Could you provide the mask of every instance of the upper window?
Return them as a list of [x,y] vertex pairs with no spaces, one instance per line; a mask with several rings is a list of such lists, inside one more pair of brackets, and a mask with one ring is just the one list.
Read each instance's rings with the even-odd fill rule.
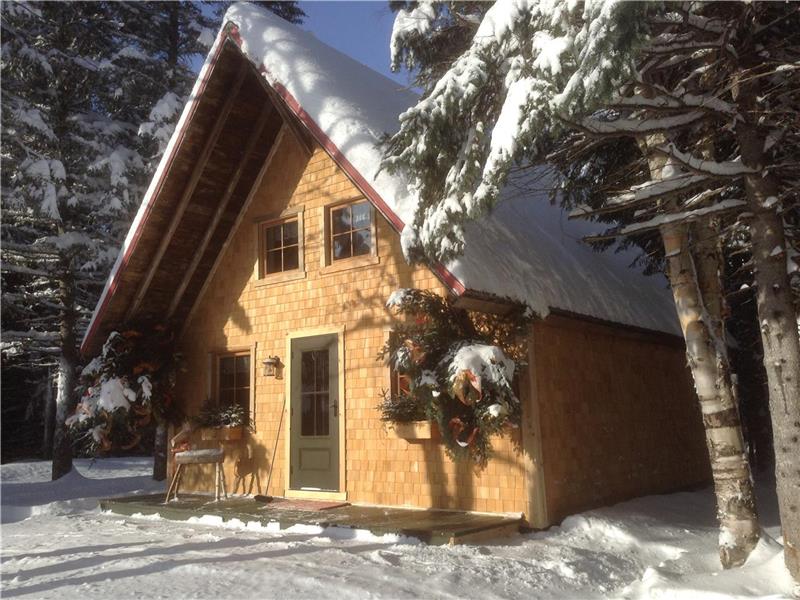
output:
[[368,201],[360,201],[330,209],[330,256],[332,261],[371,254],[373,250],[373,218],[372,207]]
[[261,229],[261,236],[264,254],[262,268],[262,275],[268,275],[298,269],[300,265],[300,242],[298,218],[294,218],[281,221],[262,224]]
[[218,359],[218,401],[221,408],[233,405],[239,405],[244,409],[245,414],[249,414],[250,400],[250,353],[222,354]]

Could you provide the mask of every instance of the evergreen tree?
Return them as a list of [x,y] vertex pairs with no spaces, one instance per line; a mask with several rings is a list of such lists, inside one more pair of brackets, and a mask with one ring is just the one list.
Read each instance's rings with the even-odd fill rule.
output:
[[120,100],[125,109],[138,115],[140,140],[143,155],[147,157],[150,172],[153,172],[171,136],[197,75],[192,69],[192,60],[207,53],[214,41],[219,27],[217,18],[209,15],[199,2],[132,2],[113,2],[111,7],[119,24],[119,36],[122,43],[133,46],[141,59],[138,70],[132,72]]
[[119,102],[128,72],[120,61],[137,58],[134,52],[116,49],[117,24],[108,6],[100,3],[6,3],[2,4],[3,60],[2,126],[4,137],[2,158],[4,350],[45,364],[58,363],[57,421],[53,469],[55,479],[71,469],[71,454],[62,423],[73,406],[78,339],[87,321],[117,250],[115,242],[123,236],[146,177],[146,165],[136,148],[137,123]]
[[391,69],[396,71],[404,67],[414,74],[414,84],[429,92],[431,88],[448,69],[454,60],[467,49],[484,14],[491,6],[492,2],[435,2],[407,0],[394,0],[389,3],[391,8],[396,14],[390,43],[391,53]]

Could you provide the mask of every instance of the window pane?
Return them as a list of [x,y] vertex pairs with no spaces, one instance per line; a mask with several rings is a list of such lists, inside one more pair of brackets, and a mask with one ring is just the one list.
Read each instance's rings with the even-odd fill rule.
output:
[[352,214],[352,229],[368,228],[371,224],[371,212],[369,202],[362,202],[351,206]]
[[219,360],[220,376],[220,388],[230,388],[234,387],[234,357],[224,357]]
[[306,436],[311,436],[315,434],[314,429],[314,394],[301,394],[301,435]]
[[235,393],[234,389],[221,389],[219,393],[219,406],[226,407],[232,405],[235,399]]
[[303,352],[301,360],[301,394],[310,393],[315,391],[315,362],[314,352]]
[[371,231],[369,228],[353,232],[353,243],[352,252],[353,256],[364,255],[371,253]]
[[328,392],[329,373],[329,361],[328,350],[316,351],[317,357],[316,392]]
[[297,221],[291,221],[283,224],[283,246],[287,246],[296,245],[298,242],[298,225]]
[[250,398],[249,397],[249,388],[243,388],[241,389],[237,389],[235,393],[235,403],[242,407],[245,415],[249,415]]
[[315,396],[316,400],[316,423],[315,434],[319,436],[325,436],[329,434],[329,398],[328,394],[318,394]]
[[268,252],[267,256],[266,269],[267,274],[274,273],[282,271],[282,264],[281,260],[282,252],[281,250],[276,250],[274,251]]
[[249,356],[244,355],[235,357],[236,373],[236,387],[249,387],[250,374],[249,363]]
[[333,235],[348,232],[351,228],[350,211],[350,207],[348,206],[343,208],[331,210]]
[[297,245],[292,247],[284,249],[283,260],[283,270],[286,271],[299,268],[298,255],[299,257],[299,251]]
[[266,228],[266,250],[273,250],[281,246],[281,225],[277,225]]
[[409,378],[405,375],[397,373],[397,387],[398,393],[401,393],[407,396],[410,392],[410,382]]
[[351,236],[350,232],[339,236],[334,236],[333,241],[333,260],[347,258],[352,257]]

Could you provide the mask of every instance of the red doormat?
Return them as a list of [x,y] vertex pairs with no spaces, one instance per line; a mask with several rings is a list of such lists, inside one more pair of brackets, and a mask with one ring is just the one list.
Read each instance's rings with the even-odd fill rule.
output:
[[264,507],[266,508],[273,507],[279,509],[288,510],[317,511],[328,510],[350,505],[346,502],[325,501],[300,499],[275,498]]

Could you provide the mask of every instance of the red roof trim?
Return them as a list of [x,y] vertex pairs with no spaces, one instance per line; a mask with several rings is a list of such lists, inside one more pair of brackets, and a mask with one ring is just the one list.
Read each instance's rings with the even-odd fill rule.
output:
[[225,43],[226,34],[223,30],[218,38],[216,51],[209,64],[210,67],[202,80],[189,114],[181,128],[172,134],[179,136],[177,143],[173,145],[170,154],[166,157],[167,162],[161,172],[157,185],[152,194],[147,197],[147,203],[145,211],[124,254],[120,263],[116,265],[110,276],[110,281],[104,291],[101,303],[93,317],[81,345],[81,353],[85,352],[87,347],[96,333],[102,320],[103,315],[118,286],[121,275],[127,266],[134,251],[140,239],[142,231],[151,214],[155,198],[157,198],[163,187],[164,181],[185,138],[186,131],[198,106],[201,97],[213,72]]
[[[336,163],[372,202],[399,233],[404,229],[405,224],[389,205],[352,164],[314,120],[303,108],[294,96],[279,82],[269,80],[275,80],[263,64],[257,66],[261,73],[267,76],[267,81],[295,115],[305,126]],[[457,295],[461,295],[466,291],[466,287],[447,269],[442,264],[436,264],[431,268]],[[242,42],[238,27],[233,23],[229,30],[231,39],[241,48]]]

